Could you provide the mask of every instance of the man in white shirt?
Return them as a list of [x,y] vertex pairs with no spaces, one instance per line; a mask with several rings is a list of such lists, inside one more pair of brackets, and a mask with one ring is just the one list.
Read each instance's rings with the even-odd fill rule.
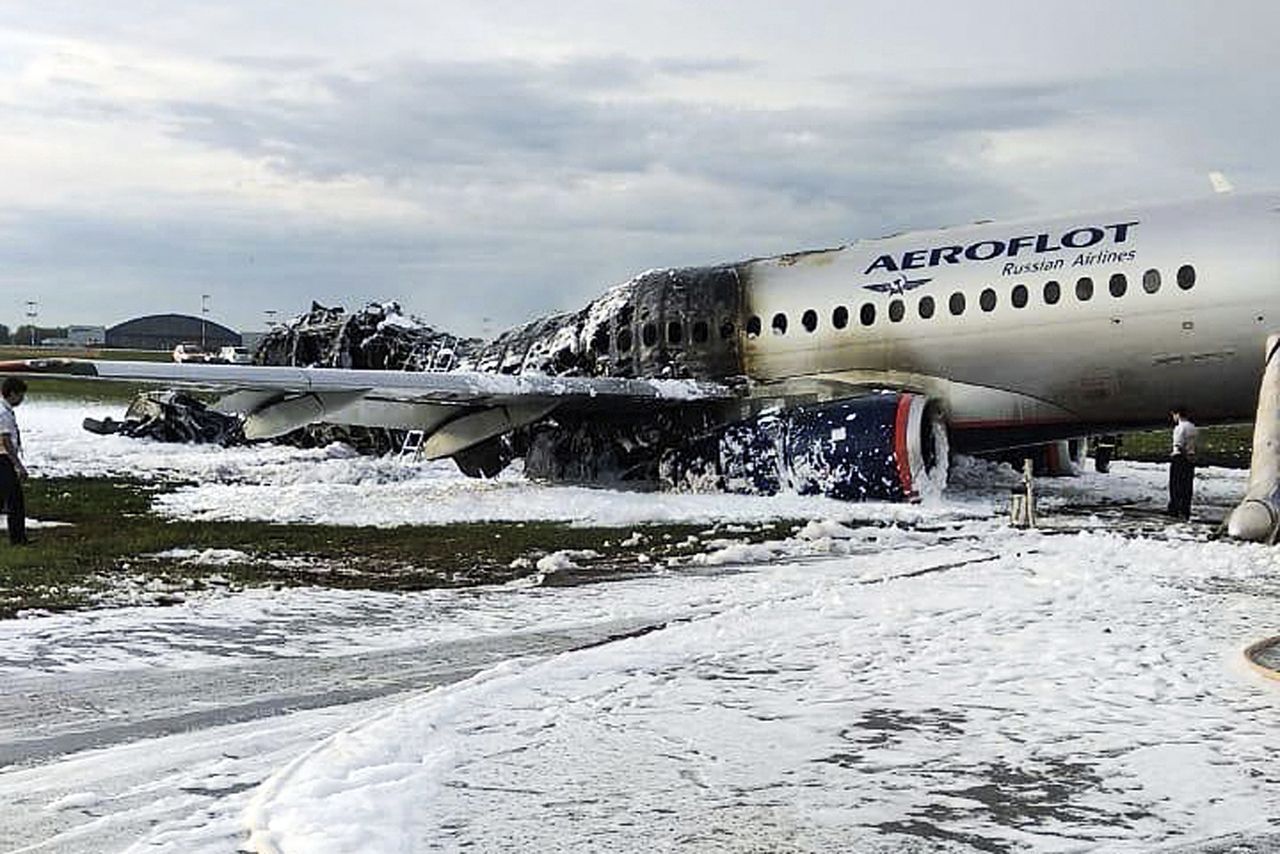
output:
[[25,400],[27,385],[23,380],[9,376],[0,385],[0,499],[5,509],[10,543],[16,545],[29,545],[25,530],[25,502],[21,483],[27,478],[27,471],[21,460],[21,436],[13,410]]
[[1173,431],[1169,480],[1169,502],[1167,514],[1185,520],[1190,518],[1193,487],[1197,429],[1184,407],[1175,407],[1170,414],[1175,426]]

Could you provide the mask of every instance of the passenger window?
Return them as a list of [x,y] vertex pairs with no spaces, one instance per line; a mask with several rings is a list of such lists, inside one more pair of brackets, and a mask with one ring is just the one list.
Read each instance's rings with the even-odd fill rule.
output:
[[1176,276],[1178,287],[1184,290],[1188,290],[1192,288],[1196,281],[1196,274],[1194,268],[1189,265],[1183,265],[1178,271]]
[[632,346],[632,334],[630,329],[624,328],[618,331],[616,340],[616,344],[618,352],[623,353],[629,352]]
[[919,316],[923,319],[929,319],[934,315],[935,309],[935,302],[933,297],[925,295],[919,300],[918,307]]
[[889,303],[888,314],[890,321],[896,323],[902,321],[905,315],[905,304],[903,300],[899,299],[894,299]]
[[725,320],[720,327],[719,332],[721,340],[728,340],[733,337],[735,329],[734,325],[731,321]]
[[1127,291],[1127,280],[1125,275],[1121,273],[1116,273],[1111,276],[1109,280],[1109,290],[1112,296],[1116,298],[1123,297]]
[[1027,288],[1023,284],[1018,284],[1011,290],[1011,304],[1016,308],[1024,308],[1028,303],[1029,294]]
[[1043,291],[1043,296],[1044,302],[1048,305],[1054,305],[1059,301],[1061,292],[1059,282],[1051,280],[1045,284]]
[[965,309],[966,303],[964,293],[956,292],[950,296],[949,303],[949,309],[951,314],[955,316],[962,315]]
[[646,347],[653,347],[657,342],[658,336],[656,326],[652,323],[646,323],[642,330],[642,341]]
[[863,326],[870,326],[874,324],[876,316],[876,308],[874,304],[870,303],[865,303],[861,306],[860,313],[860,321]]
[[817,326],[817,312],[811,309],[805,311],[802,317],[802,325],[806,331],[811,333],[815,331]]
[[843,306],[838,306],[833,310],[832,323],[833,327],[837,329],[843,329],[848,325],[849,315],[847,307]]
[[748,338],[756,338],[761,334],[762,324],[761,319],[757,316],[753,316],[748,319],[746,331]]
[[1088,277],[1082,277],[1077,282],[1075,288],[1076,297],[1080,301],[1087,301],[1092,298],[1094,290],[1094,284],[1092,279]]
[[699,344],[706,343],[709,337],[709,327],[707,322],[699,320],[695,322],[692,328],[692,341]]
[[1161,286],[1161,277],[1159,271],[1154,269],[1148,269],[1143,276],[1142,283],[1144,291],[1151,294],[1158,292]]
[[592,337],[591,348],[596,354],[606,354],[609,349],[609,332],[607,324],[600,324],[595,330]]
[[673,321],[668,323],[667,338],[669,344],[677,344],[682,343],[683,337],[683,329],[681,323],[677,321]]
[[787,332],[788,322],[785,313],[778,313],[774,315],[771,326],[772,330],[775,335],[783,335]]
[[985,312],[990,312],[995,308],[997,300],[995,290],[988,288],[983,290],[980,296],[980,307]]

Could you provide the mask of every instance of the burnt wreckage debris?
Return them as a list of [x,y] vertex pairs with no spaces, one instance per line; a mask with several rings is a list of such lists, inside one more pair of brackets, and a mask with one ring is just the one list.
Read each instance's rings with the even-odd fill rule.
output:
[[136,397],[127,410],[123,421],[86,418],[83,423],[85,429],[100,435],[118,434],[136,438],[149,438],[166,442],[195,443],[214,443],[224,445],[235,445],[245,443],[240,419],[209,408],[207,404],[183,392],[167,390],[141,393]]
[[[254,364],[383,370],[444,371],[459,369],[507,374],[534,373],[568,376],[685,378],[739,374],[738,322],[741,300],[739,272],[735,266],[653,270],[616,286],[578,312],[547,316],[511,329],[488,341],[454,336],[403,314],[396,302],[374,303],[355,313],[314,303],[310,311],[270,331],[257,347]],[[613,480],[657,479],[661,449],[709,429],[709,413],[688,406],[668,411],[623,412],[603,417],[558,417],[463,452],[454,458],[467,474],[493,474],[516,456],[529,455],[532,475],[558,479]],[[224,425],[219,430],[207,422],[222,416],[189,396],[147,394],[140,396],[134,417],[106,431],[173,441],[206,441],[233,444],[244,441],[241,430]],[[329,425],[311,425],[274,440],[310,446],[340,439],[370,454],[401,448],[406,431]],[[104,433],[102,423],[85,427]]]
[[[314,302],[310,311],[270,331],[255,351],[254,364],[265,365],[404,371],[446,371],[458,367],[460,360],[480,343],[478,339],[462,338],[434,329],[415,317],[403,314],[397,302],[370,303],[362,310],[349,314],[341,307],[326,307]],[[310,424],[273,441],[304,447],[318,447],[340,440],[364,455],[381,455],[403,448],[407,430],[327,424]]]
[[[477,347],[463,362],[467,369],[505,374],[536,373],[565,376],[680,379],[736,376],[742,373],[737,323],[741,314],[742,290],[738,266],[651,270],[613,288],[577,312],[544,317],[509,330]],[[524,456],[526,475],[558,481],[619,482],[658,482],[663,480],[662,458],[673,449],[714,431],[724,420],[723,404],[685,404],[664,408],[650,402],[632,411],[619,404],[610,411],[575,414],[559,413],[499,439],[490,440],[455,458],[464,472],[482,463],[481,474],[499,469],[515,457]]]
[[[252,443],[244,437],[242,419],[238,416],[221,413],[206,403],[184,392],[166,390],[139,393],[129,407],[123,420],[84,418],[83,428],[99,435],[119,435],[176,443],[217,444],[227,447]],[[382,430],[323,424],[313,424],[265,442],[286,444],[304,448],[320,447],[339,441],[347,443],[361,454],[379,455],[398,450],[403,444],[403,431]]]
[[578,312],[547,316],[509,330],[490,341],[481,343],[462,362],[471,370],[509,374],[531,372],[562,376],[671,378],[730,377],[742,372],[736,324],[741,312],[741,285],[737,266],[652,270],[614,287]]
[[254,364],[262,365],[408,371],[445,371],[458,367],[459,361],[481,343],[476,339],[464,339],[432,328],[416,318],[404,315],[396,302],[370,303],[362,310],[348,314],[342,307],[327,307],[313,303],[310,311],[270,331],[263,339],[255,352]]
[[[458,358],[480,343],[474,339],[462,339],[435,330],[415,318],[404,316],[396,302],[371,304],[354,313],[313,303],[310,311],[270,331],[255,351],[254,364],[384,370],[447,370],[457,365]],[[213,443],[228,446],[246,443],[240,418],[222,413],[189,394],[171,391],[140,393],[129,408],[123,421],[85,419],[84,428],[98,434],[116,434],[173,442]],[[406,431],[322,424],[312,424],[270,441],[304,447],[319,447],[339,440],[365,454],[383,454],[402,448]]]

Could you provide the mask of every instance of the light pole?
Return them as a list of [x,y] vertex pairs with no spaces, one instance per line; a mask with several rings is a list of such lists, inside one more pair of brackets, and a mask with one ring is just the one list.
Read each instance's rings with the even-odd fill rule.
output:
[[25,304],[26,306],[25,315],[28,320],[30,327],[30,344],[34,347],[36,343],[36,329],[35,322],[38,315],[38,302],[35,300],[27,300]]
[[275,326],[275,318],[277,314],[277,310],[271,309],[264,310],[264,312],[266,319],[268,331]]
[[210,294],[201,294],[201,352],[206,351],[206,331],[207,317],[210,307],[209,303],[211,298]]

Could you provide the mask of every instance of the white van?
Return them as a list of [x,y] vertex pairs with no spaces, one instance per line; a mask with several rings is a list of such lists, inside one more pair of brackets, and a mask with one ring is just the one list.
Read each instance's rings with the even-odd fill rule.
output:
[[242,365],[252,364],[253,361],[252,356],[248,349],[242,346],[224,346],[219,350],[218,359],[223,362]]
[[176,345],[173,351],[173,360],[180,363],[191,362],[204,362],[208,361],[208,357],[199,344],[184,342]]

